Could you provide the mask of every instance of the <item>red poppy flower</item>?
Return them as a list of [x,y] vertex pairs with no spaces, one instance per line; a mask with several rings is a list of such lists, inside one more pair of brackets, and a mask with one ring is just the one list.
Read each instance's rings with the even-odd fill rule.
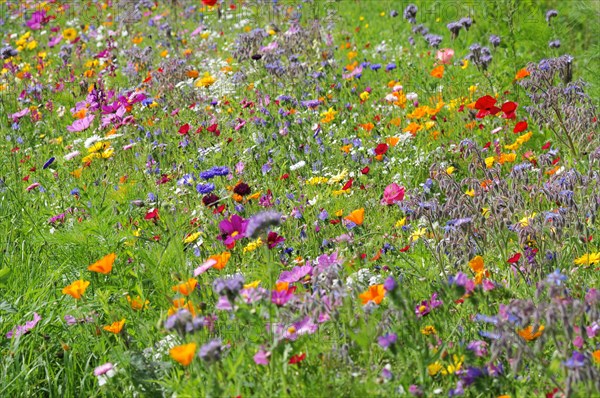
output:
[[202,3],[207,6],[214,6],[217,2],[219,0],[202,0]]
[[370,169],[368,166],[364,168],[361,171],[362,174],[365,175],[369,173]]
[[550,141],[546,142],[542,147],[542,150],[548,150],[551,146],[551,142]]
[[475,104],[475,109],[480,110],[476,116],[478,118],[483,118],[488,115],[494,115],[500,112],[500,108],[496,107],[496,99],[488,95],[487,95],[478,99]]
[[525,121],[520,121],[518,122],[517,122],[513,130],[514,133],[519,133],[525,131],[528,127],[528,123]]
[[501,109],[504,114],[502,117],[508,119],[512,119],[516,118],[516,114],[515,112],[518,106],[518,104],[514,102],[510,101],[507,102],[503,104]]
[[512,257],[508,259],[508,263],[513,264],[517,263],[519,260],[521,256],[521,253],[517,253],[512,256]]
[[291,364],[298,364],[303,361],[306,357],[306,353],[303,353],[292,356],[291,358],[290,358],[288,363]]
[[207,129],[207,131],[213,133],[216,137],[220,136],[220,131],[218,128],[218,124],[215,123],[215,124],[210,125]]
[[384,143],[381,143],[380,145],[379,143],[375,149],[375,154],[377,155],[381,155],[385,154],[388,150],[388,145]]

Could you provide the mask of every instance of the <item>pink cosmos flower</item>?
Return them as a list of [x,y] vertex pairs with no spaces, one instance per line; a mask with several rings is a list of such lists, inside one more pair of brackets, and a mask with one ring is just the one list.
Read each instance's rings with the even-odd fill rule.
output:
[[381,202],[382,205],[392,205],[404,199],[405,192],[405,188],[395,183],[392,183],[385,188],[382,201]]

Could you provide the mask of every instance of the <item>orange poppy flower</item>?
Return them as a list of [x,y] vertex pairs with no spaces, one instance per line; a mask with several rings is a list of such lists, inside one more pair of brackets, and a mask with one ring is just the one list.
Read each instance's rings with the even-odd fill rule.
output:
[[442,78],[444,73],[444,65],[440,65],[436,67],[430,72],[430,74],[431,76],[437,78]]
[[348,216],[345,217],[345,219],[352,222],[357,225],[362,225],[364,220],[364,208],[360,208],[351,212]]
[[104,326],[103,329],[109,332],[116,334],[120,333],[125,323],[125,319],[120,319],[122,320],[114,322],[110,325]]
[[173,292],[178,292],[185,296],[187,296],[192,293],[197,284],[197,280],[193,278],[188,279],[188,281],[184,282],[172,287]]
[[170,316],[174,314],[181,309],[187,309],[193,317],[194,316],[196,315],[196,310],[192,302],[191,301],[185,302],[187,301],[183,298],[177,298],[172,301],[172,306],[168,311],[168,316]]
[[115,253],[111,253],[86,268],[90,271],[105,274],[107,274],[111,272],[116,257]]
[[131,308],[138,311],[147,308],[149,301],[147,300],[144,301],[140,296],[135,297],[137,298],[132,298],[128,295],[126,296],[127,300]]
[[197,347],[198,346],[194,343],[187,344],[176,346],[171,349],[169,353],[172,359],[178,362],[184,366],[188,366],[192,361],[196,351]]
[[76,299],[80,299],[89,285],[91,283],[88,281],[82,280],[78,280],[63,288],[62,292],[63,294],[67,294],[71,296]]
[[389,146],[394,147],[397,145],[400,139],[397,137],[388,137],[387,139],[386,137],[386,142]]
[[362,301],[363,306],[369,302],[372,301],[376,304],[380,304],[385,296],[385,290],[383,284],[371,285],[368,290],[358,296]]
[[478,255],[471,260],[469,262],[469,267],[476,273],[483,272],[484,270],[484,261],[482,257]]
[[217,262],[212,267],[218,270],[222,270],[227,264],[232,254],[226,251],[212,256],[210,256],[208,260],[214,260]]
[[522,68],[516,73],[515,80],[519,80],[524,78],[530,75],[530,73],[526,68]]
[[527,341],[532,341],[536,339],[541,336],[545,328],[544,325],[540,325],[535,333],[533,333],[533,326],[531,325],[523,329],[517,331],[517,332],[521,337]]

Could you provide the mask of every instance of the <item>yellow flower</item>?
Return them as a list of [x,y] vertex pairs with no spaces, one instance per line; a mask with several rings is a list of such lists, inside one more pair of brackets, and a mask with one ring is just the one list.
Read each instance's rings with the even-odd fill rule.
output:
[[215,83],[216,79],[212,76],[211,76],[209,72],[205,72],[204,76],[198,80],[195,84],[196,87],[208,87]]
[[85,292],[85,291],[90,284],[90,282],[88,281],[82,280],[78,280],[63,288],[62,292],[63,294],[67,294],[71,296],[76,299],[80,299]]
[[305,182],[309,185],[316,185],[323,184],[328,182],[328,178],[322,177],[313,177],[308,180]]
[[535,212],[530,215],[522,218],[518,223],[522,228],[529,226],[530,222],[532,222],[537,214]]
[[489,157],[485,158],[485,163],[487,168],[491,168],[493,165],[495,161],[495,160],[494,156]]
[[333,109],[334,108],[329,108],[328,111],[321,113],[321,116],[323,116],[323,119],[321,119],[321,123],[328,123],[332,122],[335,118],[335,116],[338,112]]
[[441,371],[443,371],[443,367],[440,363],[440,362],[435,361],[437,362],[431,363],[433,364],[428,365],[427,369],[430,376],[434,376],[438,374]]
[[589,253],[585,254],[578,258],[573,261],[577,265],[585,265],[587,266],[596,264],[600,262],[600,252],[595,252],[597,253]]
[[427,335],[436,334],[437,332],[434,326],[430,325],[426,325],[421,331],[422,334]]
[[455,171],[455,167],[453,166],[451,166],[447,168],[446,171],[447,174],[450,175]]
[[406,217],[404,217],[396,222],[395,225],[396,228],[400,228],[406,225]]
[[126,319],[122,319],[122,320],[114,322],[110,325],[104,326],[103,329],[109,332],[116,334],[120,333],[124,325]]
[[465,192],[465,194],[471,197],[474,197],[475,195],[475,190],[473,189],[467,189]]
[[343,169],[340,173],[335,176],[331,177],[328,181],[328,184],[334,184],[339,182],[345,179],[349,173],[347,169]]
[[172,359],[178,362],[184,366],[188,366],[192,361],[196,351],[197,347],[198,346],[194,343],[187,344],[176,346],[171,349],[169,353]]
[[250,289],[258,287],[261,281],[260,280],[256,280],[252,282],[244,285],[244,289]]
[[420,228],[411,234],[409,240],[411,243],[414,242],[420,238],[425,238],[426,236],[426,228]]
[[245,253],[254,251],[257,249],[262,246],[263,242],[260,237],[255,240],[256,241],[250,242],[245,248],[244,246],[243,253]]
[[366,101],[369,97],[369,93],[370,92],[365,91],[361,92],[359,96],[362,101]]
[[73,28],[68,28],[64,30],[62,34],[64,39],[69,41],[73,41],[77,36],[77,31]]
[[190,234],[184,238],[183,242],[186,244],[188,244],[194,242],[200,237],[201,233],[200,232],[197,232]]

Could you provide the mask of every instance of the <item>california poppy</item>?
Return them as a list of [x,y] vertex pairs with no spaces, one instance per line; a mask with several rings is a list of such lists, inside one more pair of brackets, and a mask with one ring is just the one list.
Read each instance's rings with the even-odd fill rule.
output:
[[211,259],[216,261],[216,263],[211,267],[220,270],[224,268],[227,264],[231,256],[232,255],[228,252],[226,251],[219,254],[214,255],[209,257],[209,261]]
[[105,274],[107,274],[111,272],[116,257],[115,253],[111,253],[86,268],[90,271]]
[[364,220],[364,207],[353,211],[347,216],[344,218],[348,221],[350,221],[357,225],[362,225],[362,224]]
[[185,344],[173,347],[169,352],[171,358],[178,362],[184,366],[188,366],[192,361],[197,348],[197,345],[194,343]]
[[189,281],[184,282],[172,287],[172,291],[178,292],[185,296],[187,296],[192,293],[197,284],[197,280],[193,278],[191,278],[187,280]]
[[376,304],[380,304],[385,296],[385,290],[383,284],[376,284],[378,285],[373,285],[368,288],[369,289],[358,296],[362,301],[363,306],[370,301],[372,301]]
[[120,319],[122,320],[114,322],[110,325],[104,326],[103,329],[109,332],[116,334],[120,333],[125,323],[125,319]]
[[71,296],[76,299],[80,299],[85,292],[90,283],[89,281],[82,280],[78,280],[63,288],[62,292],[63,294],[67,294]]
[[444,65],[440,65],[436,67],[430,72],[430,74],[431,76],[437,78],[442,78],[444,73]]

